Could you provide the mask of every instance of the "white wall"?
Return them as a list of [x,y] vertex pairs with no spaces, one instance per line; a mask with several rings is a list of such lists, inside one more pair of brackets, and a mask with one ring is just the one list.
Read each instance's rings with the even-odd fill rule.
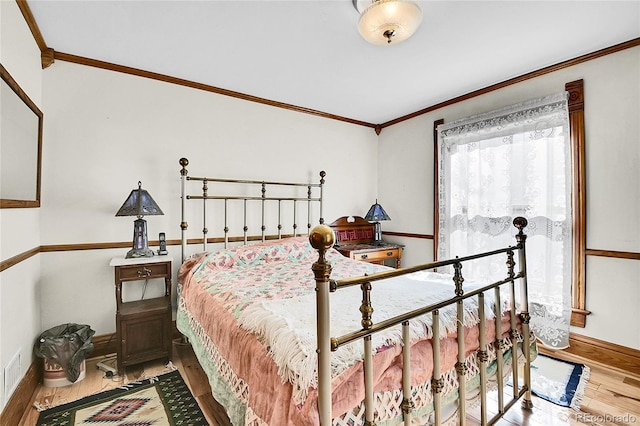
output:
[[[115,213],[140,180],[164,212],[163,216],[147,216],[150,239],[157,239],[158,232],[165,232],[168,240],[180,238],[180,204],[179,159],[184,156],[190,160],[189,173],[194,176],[318,182],[320,169],[326,171],[324,218],[329,223],[340,216],[365,213],[375,197],[377,166],[377,137],[372,129],[129,75],[58,61],[44,71],[43,102],[46,108],[41,219],[42,245],[131,241],[134,217],[115,217]],[[115,331],[113,270],[108,266],[111,257],[125,254],[127,249],[114,250],[67,251],[41,254],[42,323],[45,328],[69,321],[89,323],[100,336]],[[169,250],[174,259],[174,271],[179,266],[180,246],[170,246]],[[199,237],[197,226],[190,226],[190,237]],[[223,235],[210,228],[210,237]]]
[[[432,139],[432,126],[424,125],[427,121],[420,119],[413,119],[385,128],[379,136],[378,175],[378,200],[392,220],[381,224],[383,230],[420,234],[433,235],[433,165],[434,157],[432,144],[428,141]],[[434,257],[433,250],[433,239],[404,238],[385,235],[384,240],[405,245],[402,262],[403,267],[411,266],[432,261]]]
[[[17,352],[21,352],[21,374],[25,373],[31,362],[31,356],[34,339],[40,332],[40,313],[39,288],[40,262],[38,256],[34,256],[0,273],[0,383],[4,383],[4,368],[11,360]],[[42,71],[40,64],[40,52],[15,1],[0,1],[0,61],[24,91],[41,110]],[[0,209],[0,259],[4,260],[40,246],[40,209],[34,208]],[[0,409],[4,407],[10,395],[5,395],[3,385],[0,389]]]
[[[400,232],[433,234],[433,121],[444,118],[446,122],[564,90],[565,83],[584,78],[587,188],[587,249],[640,252],[640,120],[640,46],[532,79],[425,114],[383,130],[379,138],[379,199],[393,220],[384,224],[384,229]],[[640,304],[640,261],[589,256],[587,260],[587,292],[586,307],[593,312],[587,319],[587,328],[573,328],[574,332],[640,350],[640,324],[637,320],[637,308]],[[423,262],[424,257],[433,256],[431,241],[421,244],[405,238],[394,239],[408,244],[404,264],[408,266]],[[412,248],[425,244],[430,247],[423,252]],[[624,327],[621,321],[628,321]]]

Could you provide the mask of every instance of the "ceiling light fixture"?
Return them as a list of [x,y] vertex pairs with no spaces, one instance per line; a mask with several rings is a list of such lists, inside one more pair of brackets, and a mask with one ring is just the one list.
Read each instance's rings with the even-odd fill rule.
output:
[[364,39],[373,44],[382,45],[397,44],[409,38],[418,28],[422,20],[422,13],[420,7],[414,2],[402,0],[353,0],[354,6],[361,14],[358,24],[358,30]]

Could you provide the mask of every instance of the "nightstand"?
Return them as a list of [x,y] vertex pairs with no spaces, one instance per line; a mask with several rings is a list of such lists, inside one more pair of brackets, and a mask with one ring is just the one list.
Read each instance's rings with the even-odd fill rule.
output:
[[[156,256],[147,258],[113,258],[109,265],[114,267],[115,277],[116,307],[116,326],[117,364],[118,374],[122,375],[125,367],[151,360],[162,358],[168,363],[172,355],[171,327],[172,321],[171,296],[172,274],[172,258],[165,256]],[[154,279],[164,279],[164,296],[132,301],[123,302],[123,285],[129,282],[151,280]]]
[[345,216],[338,219],[329,225],[333,230],[335,234],[335,249],[345,256],[357,260],[378,264],[384,264],[388,261],[392,261],[395,267],[400,268],[404,245],[388,243],[383,241],[378,243],[374,242],[374,225],[358,216]]

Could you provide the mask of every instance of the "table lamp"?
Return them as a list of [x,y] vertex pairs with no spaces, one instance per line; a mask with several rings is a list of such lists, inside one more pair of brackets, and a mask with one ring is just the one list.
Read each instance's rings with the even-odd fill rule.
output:
[[162,215],[164,214],[147,191],[141,188],[141,183],[139,180],[137,189],[132,190],[128,197],[115,216],[138,216],[134,222],[133,243],[133,248],[126,254],[125,258],[154,257],[154,252],[148,248],[147,225],[146,221],[142,217],[146,215]]
[[364,218],[365,220],[374,222],[374,244],[381,244],[382,240],[382,235],[380,221],[391,220],[390,218],[383,208],[376,199],[376,203],[372,205]]

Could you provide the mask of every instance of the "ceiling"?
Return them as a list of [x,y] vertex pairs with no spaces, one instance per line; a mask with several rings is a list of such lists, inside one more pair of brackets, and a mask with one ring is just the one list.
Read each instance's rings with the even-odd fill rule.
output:
[[181,1],[159,0],[28,0],[28,4],[47,45],[56,51],[154,72],[367,123],[380,124],[470,92],[567,60],[640,37],[640,1],[417,1],[423,12],[423,24],[410,39],[397,45],[378,46],[367,43],[357,32],[358,13],[350,0],[259,0],[251,1],[235,0]]

